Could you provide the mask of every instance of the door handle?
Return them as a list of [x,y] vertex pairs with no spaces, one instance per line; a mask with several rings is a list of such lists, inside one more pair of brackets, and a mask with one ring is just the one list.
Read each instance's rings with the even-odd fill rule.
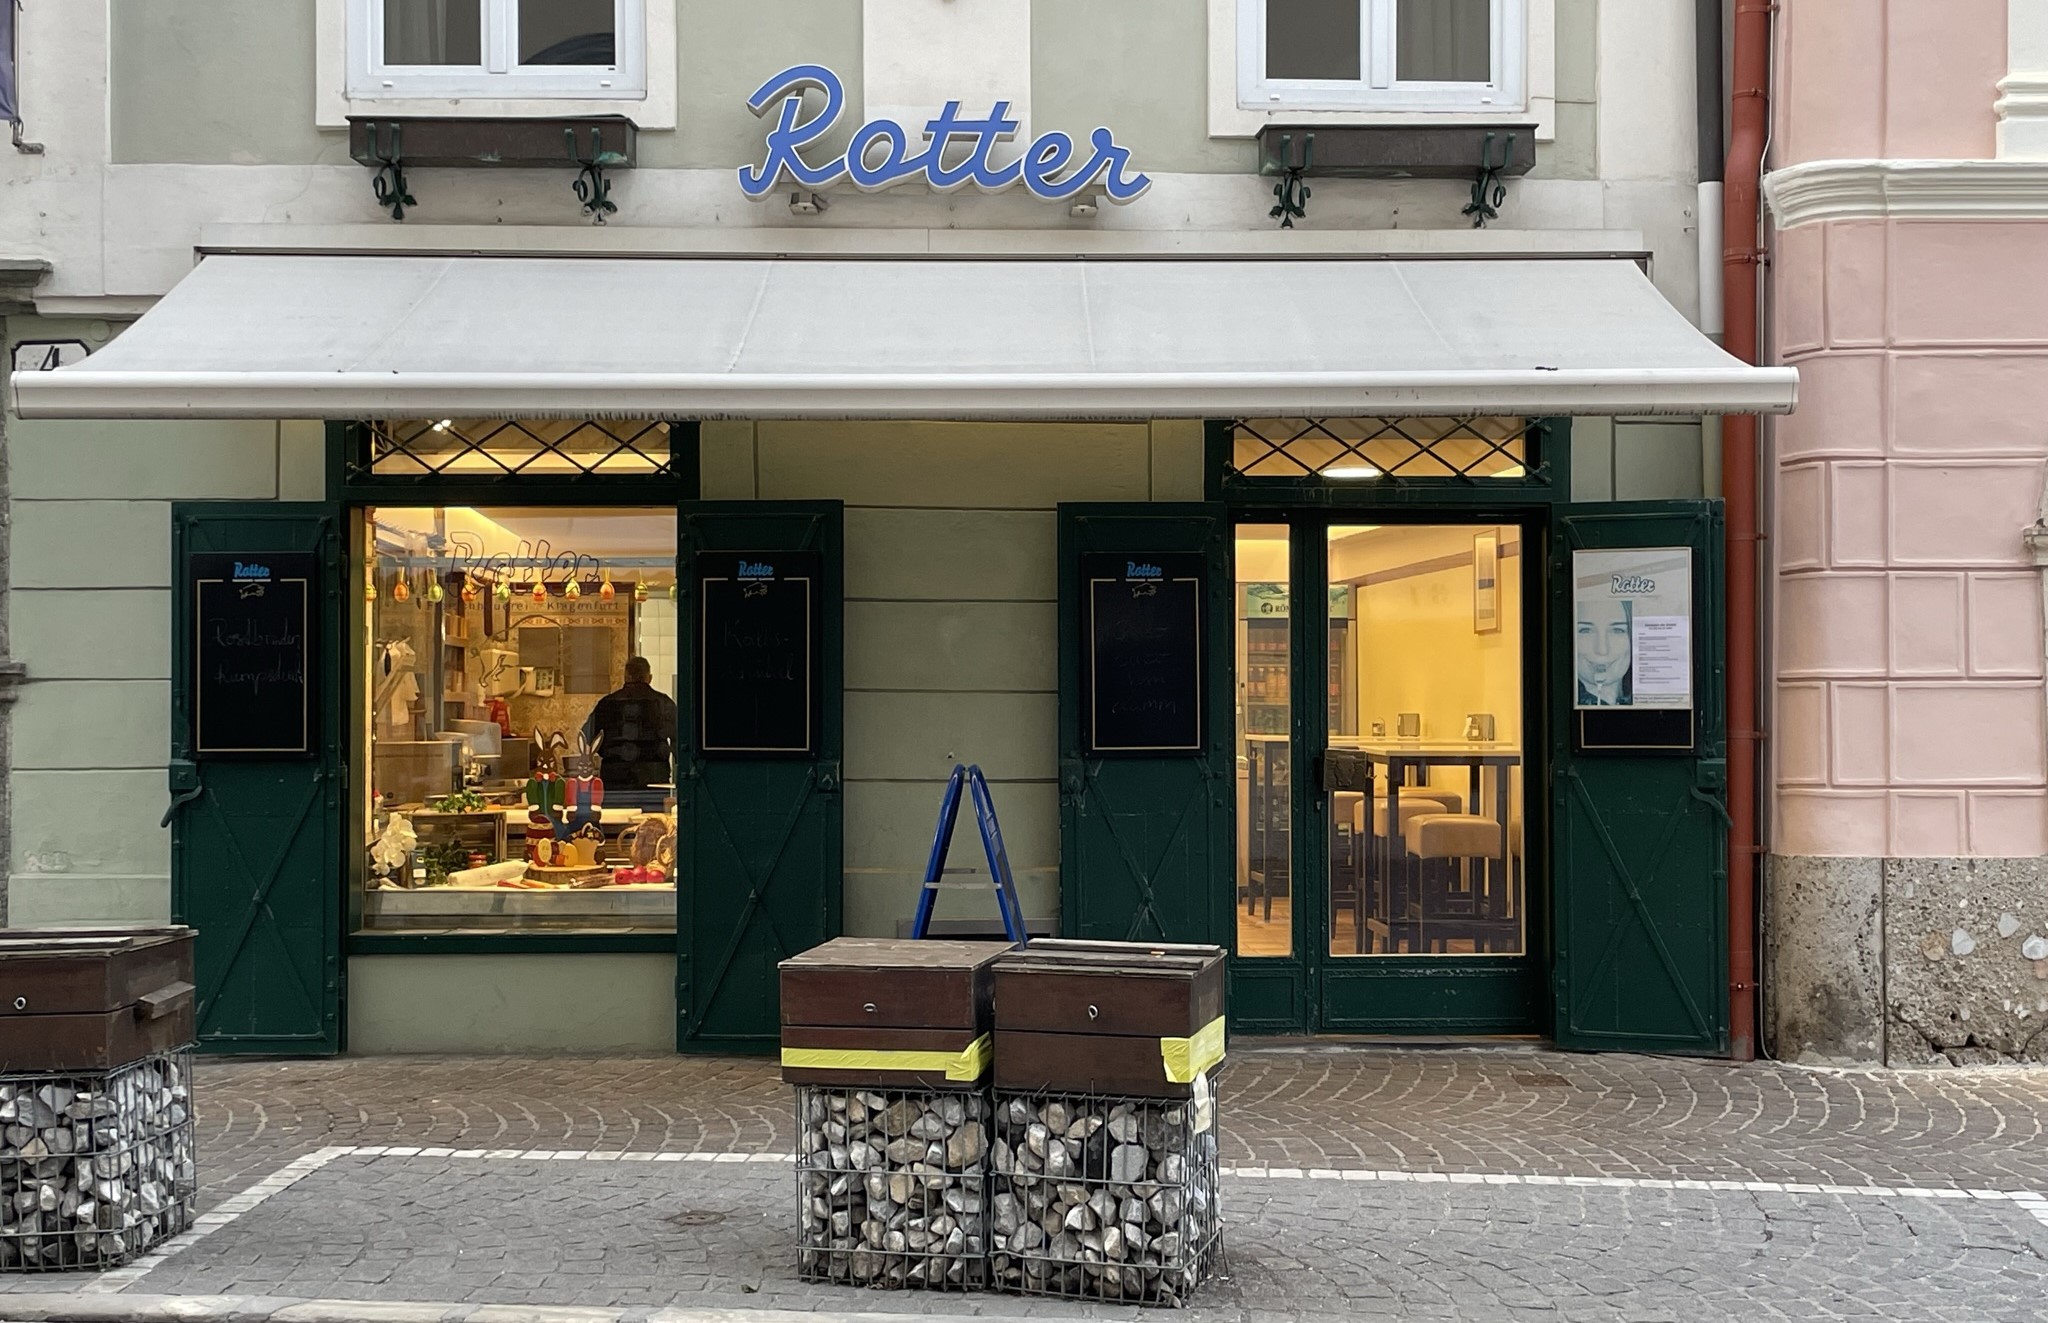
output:
[[168,769],[169,788],[172,798],[159,824],[160,828],[169,828],[180,807],[197,799],[204,792],[199,764],[189,759],[175,759],[170,762]]

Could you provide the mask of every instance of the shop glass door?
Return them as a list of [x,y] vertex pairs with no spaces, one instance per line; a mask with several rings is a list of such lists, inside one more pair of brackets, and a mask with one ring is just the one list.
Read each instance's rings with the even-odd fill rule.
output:
[[1237,527],[1238,798],[1237,945],[1240,961],[1291,966],[1301,979],[1300,1029],[1309,1032],[1516,1033],[1535,1028],[1542,1000],[1535,954],[1541,949],[1527,831],[1525,763],[1532,677],[1525,536],[1516,524],[1372,523],[1318,515]]

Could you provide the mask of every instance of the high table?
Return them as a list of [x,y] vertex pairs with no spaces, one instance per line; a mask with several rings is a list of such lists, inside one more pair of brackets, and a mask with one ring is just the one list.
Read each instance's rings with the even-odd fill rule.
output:
[[[1511,876],[1509,769],[1519,765],[1522,757],[1520,743],[1507,741],[1395,739],[1335,736],[1322,761],[1322,788],[1325,792],[1361,791],[1365,798],[1363,829],[1366,838],[1364,856],[1379,879],[1390,879],[1395,856],[1395,840],[1400,830],[1400,793],[1410,774],[1420,770],[1425,781],[1431,768],[1463,766],[1471,772],[1466,810],[1477,814],[1482,794],[1482,769],[1495,768],[1494,818],[1499,823],[1503,877]],[[1385,768],[1389,833],[1383,853],[1375,827],[1372,805],[1380,768]],[[1365,953],[1362,878],[1355,929],[1355,951]]]

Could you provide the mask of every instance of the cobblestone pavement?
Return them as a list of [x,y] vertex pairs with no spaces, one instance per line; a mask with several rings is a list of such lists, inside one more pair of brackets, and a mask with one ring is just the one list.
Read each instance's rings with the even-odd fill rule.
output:
[[[1898,1185],[1983,1185],[2048,1190],[2048,1069],[1835,1073],[1774,1065],[1500,1049],[1260,1048],[1238,1043],[1222,1080],[1225,1164]],[[627,1058],[372,1058],[306,1062],[202,1062],[197,1070],[203,1205],[247,1186],[293,1157],[330,1144],[787,1153],[792,1146],[789,1092],[766,1059],[663,1057]]]
[[[2038,1320],[2048,1303],[2048,1205],[1878,1195],[1394,1182],[1238,1177],[1225,1180],[1229,1270],[1187,1315],[1193,1323],[1355,1317],[1605,1320],[1807,1318]],[[1135,1316],[1129,1307],[1061,1301],[876,1292],[806,1285],[792,1277],[793,1173],[785,1165],[467,1158],[410,1154],[339,1157],[136,1281],[138,1293],[658,1307],[669,1305],[959,1314],[973,1309],[1057,1320]]]
[[[2042,1319],[2048,1311],[2048,1120],[2048,1070],[1853,1073],[1515,1049],[1386,1049],[1236,1044],[1220,1090],[1229,1273],[1188,1316],[1220,1323],[1359,1317],[1585,1320],[1735,1318]],[[942,1297],[809,1286],[794,1280],[790,1096],[766,1060],[657,1057],[202,1062],[198,1109],[205,1232],[153,1265],[99,1278],[47,1277],[0,1280],[0,1319],[9,1291],[77,1290],[188,1298],[235,1295],[550,1305],[739,1307],[1079,1318],[1134,1315],[1125,1307],[992,1296]]]

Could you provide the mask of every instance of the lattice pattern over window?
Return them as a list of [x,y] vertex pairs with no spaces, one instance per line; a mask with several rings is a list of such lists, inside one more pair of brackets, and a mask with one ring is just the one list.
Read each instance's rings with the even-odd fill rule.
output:
[[368,440],[368,472],[377,476],[493,478],[521,475],[669,475],[672,471],[669,423],[643,420],[458,419],[373,421],[365,424]]
[[1231,466],[1240,477],[1261,478],[1356,480],[1432,478],[1517,478],[1526,476],[1530,457],[1528,418],[1474,416],[1458,418],[1275,418],[1234,420]]

